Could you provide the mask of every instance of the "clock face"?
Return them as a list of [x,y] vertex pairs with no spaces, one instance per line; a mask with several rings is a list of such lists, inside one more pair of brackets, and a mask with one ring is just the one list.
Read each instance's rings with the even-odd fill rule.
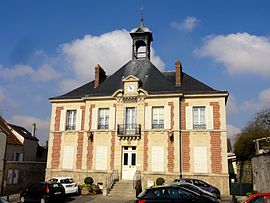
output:
[[135,86],[130,84],[130,85],[127,86],[128,93],[129,92],[134,92],[135,88]]

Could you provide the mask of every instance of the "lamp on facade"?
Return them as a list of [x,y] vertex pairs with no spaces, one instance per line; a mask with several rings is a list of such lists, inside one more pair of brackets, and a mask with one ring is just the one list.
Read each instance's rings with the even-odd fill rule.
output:
[[94,138],[93,132],[88,132],[88,136],[87,134],[88,138],[88,141],[93,142]]
[[170,129],[168,132],[168,136],[171,141],[173,141],[174,137],[173,131]]

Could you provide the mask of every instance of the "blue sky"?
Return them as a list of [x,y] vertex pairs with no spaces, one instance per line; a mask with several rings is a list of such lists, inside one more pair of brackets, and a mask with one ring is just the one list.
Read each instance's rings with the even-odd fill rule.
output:
[[183,67],[183,71],[216,89],[229,91],[230,95],[227,105],[227,123],[230,137],[239,132],[257,112],[270,106],[270,37],[269,14],[270,2],[266,0],[255,1],[251,0],[228,0],[224,1],[206,0],[202,1],[188,0],[174,0],[162,1],[146,0],[136,1],[116,0],[112,1],[106,0],[93,1],[75,0],[44,1],[34,0],[2,0],[0,6],[0,111],[6,120],[12,123],[24,126],[30,130],[33,122],[37,122],[37,135],[42,145],[48,139],[51,108],[48,98],[60,95],[93,79],[95,65],[100,64],[109,75],[131,59],[131,39],[128,34],[131,29],[139,26],[141,5],[143,5],[145,26],[152,30],[154,39],[152,46],[152,60],[155,65],[162,70],[172,70],[176,60],[181,60]]

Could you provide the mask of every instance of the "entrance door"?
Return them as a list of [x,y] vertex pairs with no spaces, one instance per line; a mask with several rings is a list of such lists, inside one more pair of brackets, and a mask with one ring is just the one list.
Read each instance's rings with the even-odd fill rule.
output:
[[136,147],[123,147],[122,156],[122,179],[128,180],[132,180],[134,175],[136,171]]
[[135,133],[136,121],[135,108],[133,107],[129,108],[131,107],[127,108],[126,109],[126,117],[125,122],[126,134],[130,134],[131,135]]

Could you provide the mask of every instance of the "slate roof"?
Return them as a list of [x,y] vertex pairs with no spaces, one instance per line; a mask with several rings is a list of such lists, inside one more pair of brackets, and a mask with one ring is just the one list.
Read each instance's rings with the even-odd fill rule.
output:
[[39,141],[37,137],[32,136],[32,135],[29,131],[24,128],[20,126],[17,126],[12,124],[8,124],[10,127],[22,136],[27,139],[36,140],[34,141]]
[[0,116],[0,130],[6,134],[7,136],[7,144],[19,145],[23,145],[20,141],[12,132],[9,128],[8,125],[4,119]]
[[123,89],[123,84],[122,79],[128,76],[132,75],[140,79],[140,87],[148,92],[148,94],[170,94],[174,93],[195,94],[208,94],[225,93],[229,93],[226,91],[222,91],[216,90],[203,83],[199,81],[187,74],[183,72],[182,75],[182,84],[179,86],[175,86],[175,71],[165,72],[161,72],[152,64],[150,60],[147,59],[143,60],[132,60],[123,66],[117,71],[111,75],[106,78],[98,87],[94,88],[94,80],[82,86],[63,95],[51,98],[51,100],[58,99],[78,99],[87,96],[111,96],[115,91],[119,89]]

